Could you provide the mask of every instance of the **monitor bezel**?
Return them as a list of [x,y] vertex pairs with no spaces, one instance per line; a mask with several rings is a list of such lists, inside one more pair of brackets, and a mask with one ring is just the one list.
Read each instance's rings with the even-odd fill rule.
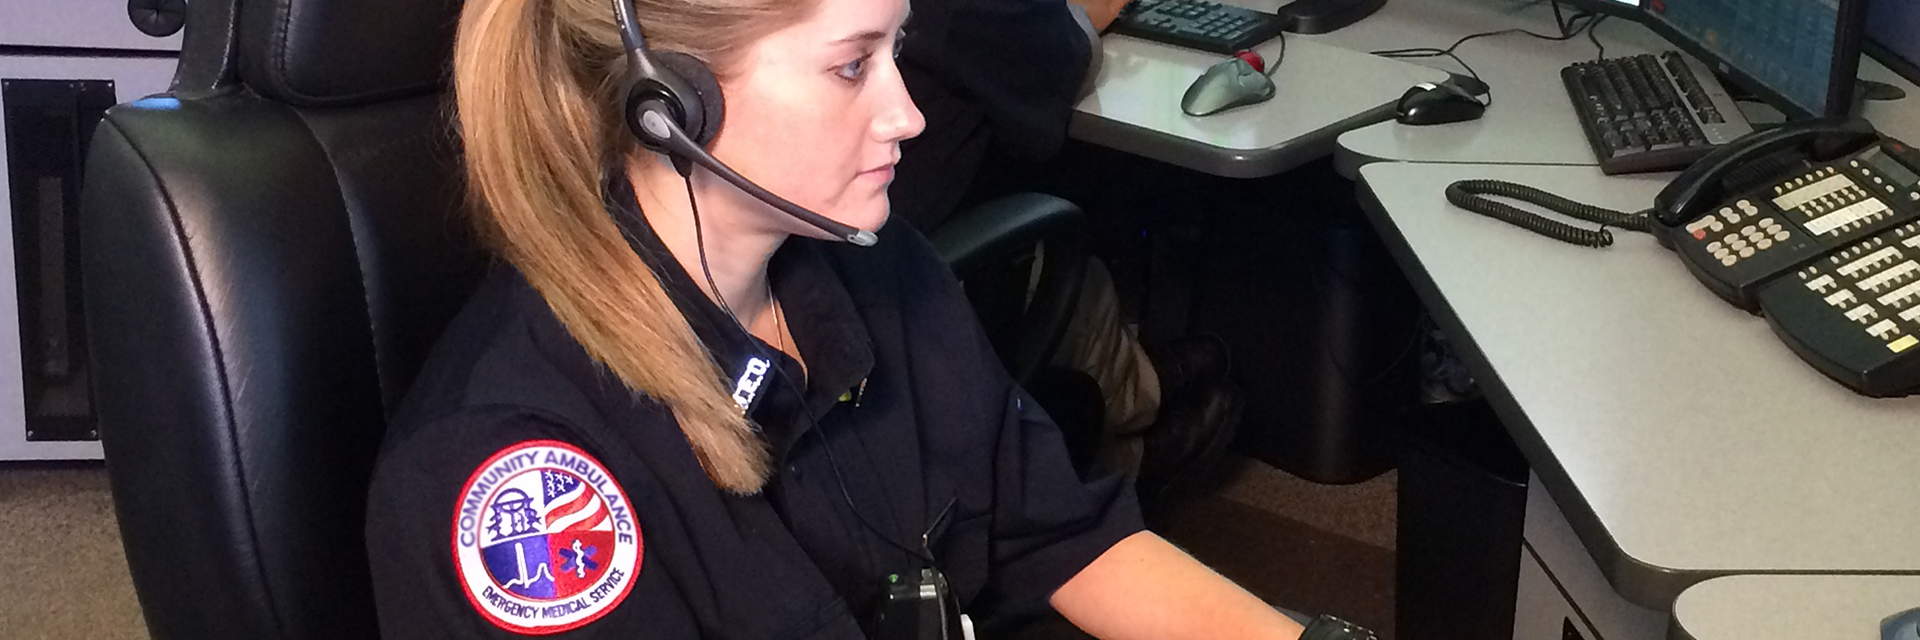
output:
[[1654,13],[1649,2],[1642,2],[1641,22],[1671,44],[1706,63],[1715,71],[1779,110],[1791,120],[1852,116],[1855,108],[1853,96],[1858,76],[1858,69],[1864,35],[1866,0],[1837,0],[1839,13],[1834,45],[1835,54],[1827,88],[1825,111],[1818,114],[1804,108],[1728,62]]

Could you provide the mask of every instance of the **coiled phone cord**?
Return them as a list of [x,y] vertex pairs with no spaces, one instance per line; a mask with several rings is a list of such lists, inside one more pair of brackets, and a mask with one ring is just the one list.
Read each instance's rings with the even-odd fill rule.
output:
[[[1550,238],[1577,245],[1597,248],[1610,246],[1614,239],[1609,227],[1641,232],[1650,232],[1651,209],[1628,213],[1577,202],[1533,187],[1499,180],[1475,179],[1454,182],[1445,189],[1448,201],[1458,207],[1521,227]],[[1530,203],[1567,216],[1601,225],[1597,230],[1581,228],[1494,200],[1487,196],[1497,196]]]

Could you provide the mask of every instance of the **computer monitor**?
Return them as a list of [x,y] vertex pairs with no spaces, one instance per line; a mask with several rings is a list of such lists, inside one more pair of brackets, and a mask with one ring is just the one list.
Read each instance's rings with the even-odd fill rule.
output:
[[1892,70],[1914,83],[1920,84],[1920,0],[1867,0],[1866,51]]
[[1645,22],[1670,41],[1713,66],[1715,70],[1796,119],[1848,115],[1852,110],[1866,0],[1645,0]]

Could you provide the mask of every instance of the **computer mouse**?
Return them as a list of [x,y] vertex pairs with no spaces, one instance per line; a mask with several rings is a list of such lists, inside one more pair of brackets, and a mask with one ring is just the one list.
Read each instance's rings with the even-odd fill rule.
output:
[[1487,105],[1478,98],[1452,82],[1439,84],[1423,83],[1410,88],[1399,100],[1396,106],[1398,123],[1411,125],[1431,125],[1452,123],[1478,119],[1484,114]]
[[1882,625],[1882,640],[1920,640],[1920,609],[1913,609],[1888,618]]
[[1186,90],[1181,102],[1183,112],[1191,116],[1205,116],[1237,107],[1260,103],[1273,98],[1277,90],[1271,79],[1244,59],[1233,58],[1210,67]]

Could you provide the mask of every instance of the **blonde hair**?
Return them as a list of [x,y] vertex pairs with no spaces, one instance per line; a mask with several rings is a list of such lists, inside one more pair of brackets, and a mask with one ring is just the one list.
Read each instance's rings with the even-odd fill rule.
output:
[[[633,389],[670,408],[711,481],[725,490],[745,494],[761,490],[771,470],[767,448],[725,388],[722,373],[647,265],[633,252],[604,206],[604,173],[639,152],[619,114],[625,58],[608,0],[475,0],[463,8],[453,62],[455,105],[464,149],[469,191],[482,233],[503,257],[517,267],[587,352]],[[815,3],[801,0],[634,0],[650,49],[679,51],[708,62],[723,75],[751,42],[807,16]]]

